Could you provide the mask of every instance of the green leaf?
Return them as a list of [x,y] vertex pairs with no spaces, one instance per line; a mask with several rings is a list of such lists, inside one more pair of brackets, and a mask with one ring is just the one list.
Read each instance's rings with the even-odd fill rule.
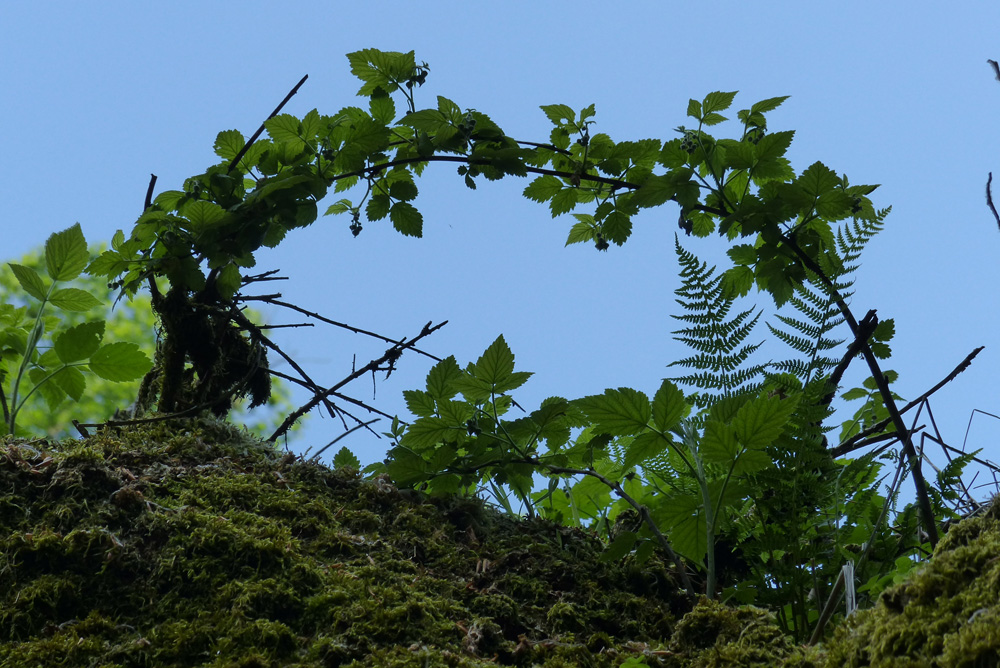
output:
[[393,99],[383,88],[379,87],[372,94],[369,107],[372,117],[386,125],[391,124],[395,118],[396,113],[395,106]]
[[794,131],[783,131],[767,134],[759,141],[755,148],[755,152],[758,161],[767,161],[774,160],[783,156],[789,147],[794,137]]
[[401,201],[410,201],[416,198],[418,194],[418,189],[414,182],[410,180],[400,180],[391,184],[389,188],[389,194],[391,198]]
[[115,382],[123,382],[135,380],[143,376],[152,367],[152,363],[136,344],[124,342],[117,342],[103,346],[92,355],[88,365],[91,371],[103,379]]
[[573,402],[593,423],[597,430],[613,435],[637,435],[647,428],[651,415],[650,402],[645,394],[630,388],[619,388],[617,389],[607,389],[602,395],[593,395],[579,399]]
[[218,133],[214,146],[215,153],[222,158],[230,161],[236,157],[245,145],[245,139],[242,134],[237,130],[227,130]]
[[668,538],[676,552],[699,564],[707,552],[706,523],[704,510],[701,505],[700,495],[692,494],[678,494],[665,499],[657,508],[654,518],[662,529],[668,529]]
[[83,373],[77,367],[63,367],[50,379],[58,385],[60,389],[76,402],[80,402],[86,389],[86,380]]
[[300,131],[300,122],[298,118],[287,113],[275,116],[267,120],[264,124],[271,138],[278,142],[297,141],[301,142]]
[[219,273],[216,279],[216,288],[220,296],[224,299],[228,300],[232,298],[242,285],[242,277],[237,265],[230,263],[225,266]]
[[408,410],[414,415],[418,417],[429,417],[435,414],[436,408],[436,404],[433,397],[429,393],[418,390],[405,390],[403,394]]
[[748,294],[754,282],[754,274],[753,270],[746,266],[736,266],[725,271],[722,277],[722,282],[723,294],[727,297],[732,298],[744,296]]
[[731,247],[726,253],[736,265],[752,265],[756,263],[758,255],[757,251],[752,245],[746,244],[741,244]]
[[53,292],[49,298],[49,302],[55,306],[66,311],[79,312],[87,311],[102,304],[102,302],[88,292],[81,289],[71,288],[65,288]]
[[626,448],[626,453],[621,469],[626,472],[630,471],[634,466],[642,464],[656,458],[673,443],[670,438],[653,431],[647,431],[636,436]]
[[433,366],[428,373],[426,380],[427,393],[435,400],[449,400],[459,391],[455,388],[455,381],[463,376],[463,372],[458,365],[454,356],[449,356]]
[[89,358],[99,347],[105,331],[105,323],[102,319],[77,325],[66,330],[56,337],[54,341],[54,350],[61,362],[67,364]]
[[827,167],[822,163],[817,161],[808,167],[801,175],[796,182],[806,193],[812,196],[817,197],[835,189],[840,183],[840,179],[834,171]]
[[634,194],[632,198],[632,203],[641,208],[647,208],[661,205],[672,198],[676,192],[674,179],[668,174],[650,176]]
[[661,432],[667,432],[677,425],[682,418],[689,412],[690,408],[685,399],[684,394],[675,384],[668,380],[664,380],[654,397],[651,408],[654,426]]
[[775,97],[766,99],[756,103],[750,109],[751,113],[766,113],[775,109],[782,104],[785,100],[789,99],[789,96],[783,96],[779,97]]
[[619,246],[625,243],[630,235],[632,230],[632,225],[630,217],[624,213],[617,210],[608,215],[602,225],[602,228],[605,238]]
[[574,188],[568,187],[561,190],[554,195],[550,203],[550,208],[553,218],[570,211],[574,208],[578,202],[577,197],[577,192]]
[[798,405],[797,398],[789,397],[782,399],[778,396],[761,396],[745,403],[737,412],[731,424],[737,439],[746,449],[762,449],[770,445],[782,432]]
[[65,281],[78,277],[89,262],[89,254],[84,236],[78,223],[63,231],[52,234],[45,243],[45,257],[49,276],[55,281]]
[[713,126],[728,120],[727,117],[717,113],[707,113],[701,122],[706,126]]
[[738,91],[731,92],[712,92],[707,95],[702,103],[702,111],[706,116],[713,112],[723,111],[730,107]]
[[494,386],[504,383],[510,377],[514,370],[514,355],[501,334],[484,352],[475,363],[474,374],[476,378]]
[[31,369],[28,375],[34,386],[45,401],[50,411],[55,410],[58,406],[66,397],[66,393],[55,382],[48,382],[54,378],[49,378],[50,370],[35,367]]
[[549,175],[544,175],[536,178],[524,189],[523,194],[526,198],[542,203],[552,199],[563,187],[563,183],[559,178]]
[[706,463],[717,464],[728,466],[735,460],[742,449],[736,438],[732,426],[717,420],[708,420],[705,425],[703,434],[698,449],[701,456]]
[[573,225],[569,233],[565,246],[577,243],[593,241],[595,237],[596,225],[592,222],[579,222]]
[[701,111],[701,103],[693,99],[689,99],[689,103],[687,109],[687,116],[691,117],[700,121],[702,112]]
[[562,104],[555,104],[553,105],[541,105],[541,109],[553,124],[560,126],[567,124],[575,124],[576,113],[569,106]]
[[377,88],[381,87],[390,92],[398,89],[400,84],[415,74],[416,70],[415,60],[413,51],[405,53],[400,52],[382,51],[375,49],[365,49],[347,54],[352,73],[364,82],[357,95],[368,96]]
[[189,203],[183,207],[181,213],[185,217],[197,228],[211,225],[219,222],[226,218],[227,214],[220,206],[214,203],[202,200],[198,200]]
[[607,547],[599,556],[599,561],[606,562],[614,562],[622,559],[631,552],[636,542],[637,536],[634,532],[622,531]]
[[324,215],[342,214],[351,211],[353,207],[352,201],[345,199],[341,199],[329,206]]
[[45,301],[47,289],[42,279],[33,268],[13,263],[8,264],[22,288],[30,295],[41,301]]
[[373,195],[366,206],[366,214],[369,220],[374,221],[383,219],[390,213],[391,201],[389,197],[385,195]]
[[360,460],[344,445],[336,454],[332,459],[333,469],[350,468],[356,470],[361,470],[361,465]]
[[422,237],[422,224],[423,220],[422,215],[415,207],[407,202],[396,202],[391,207],[390,212],[390,218],[396,230],[407,236]]
[[443,418],[431,416],[419,419],[409,426],[400,441],[401,445],[418,450],[430,448],[442,442],[454,441],[466,433],[464,425],[460,427],[451,424]]

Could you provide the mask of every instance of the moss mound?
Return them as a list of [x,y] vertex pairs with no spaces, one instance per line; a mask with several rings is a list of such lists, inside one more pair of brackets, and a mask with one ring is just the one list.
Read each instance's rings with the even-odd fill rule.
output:
[[677,619],[692,607],[660,562],[611,564],[600,561],[601,543],[586,533],[541,521],[517,521],[470,501],[432,502],[399,492],[385,480],[363,481],[354,471],[335,471],[285,455],[224,423],[202,420],[111,430],[85,440],[53,444],[10,440],[0,443],[0,666],[475,666],[518,665],[573,666],[662,665],[665,641],[674,633]]
[[841,667],[980,667],[1000,666],[1000,515],[1000,499],[996,499],[981,516],[967,519],[951,529],[939,543],[931,559],[904,582],[885,591],[874,608],[860,612],[838,627],[823,651],[810,654],[810,659],[798,665]]

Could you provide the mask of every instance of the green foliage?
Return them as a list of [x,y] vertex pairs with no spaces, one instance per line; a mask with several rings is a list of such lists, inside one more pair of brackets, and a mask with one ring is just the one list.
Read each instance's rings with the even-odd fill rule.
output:
[[82,272],[90,257],[81,228],[77,225],[51,235],[45,245],[44,258],[48,281],[34,267],[13,263],[8,264],[22,290],[39,303],[32,309],[7,303],[0,305],[0,389],[6,433],[16,433],[18,416],[35,393],[44,399],[49,411],[53,411],[67,399],[80,403],[88,389],[87,372],[102,380],[118,383],[136,380],[149,370],[151,362],[136,344],[120,341],[102,345],[106,324],[104,319],[87,320],[71,325],[57,317],[46,317],[45,312],[47,305],[72,313],[87,313],[102,305],[101,301],[89,291],[78,288],[58,288],[58,284],[76,279]]
[[[768,129],[767,115],[788,98],[768,98],[736,112],[737,132],[718,136],[737,93],[713,92],[686,107],[694,127],[679,126],[673,139],[616,140],[596,130],[595,109],[553,104],[540,107],[552,125],[548,143],[515,141],[487,115],[439,95],[431,107],[417,108],[417,92],[430,72],[413,54],[368,49],[347,55],[364,103],[325,116],[314,109],[301,118],[277,113],[263,124],[268,134],[249,143],[236,129],[220,132],[214,147],[222,161],[152,200],[127,237],[120,231],[87,271],[107,278],[131,300],[147,284],[163,335],[156,356],[160,412],[207,407],[222,415],[236,396],[261,405],[270,393],[262,336],[238,306],[260,247],[274,247],[292,230],[312,224],[327,193],[348,193],[326,209],[326,215],[348,214],[355,237],[367,223],[385,220],[404,236],[422,236],[416,179],[431,162],[454,162],[467,187],[509,176],[532,177],[523,194],[556,215],[573,215],[566,245],[591,241],[599,251],[628,241],[638,212],[673,202],[680,208],[678,227],[696,238],[716,233],[732,243],[721,274],[674,242],[681,269],[682,328],[674,334],[695,353],[674,363],[691,373],[662,383],[653,394],[626,387],[572,400],[553,396],[526,414],[510,395],[529,379],[501,335],[465,369],[451,356],[430,369],[423,389],[404,393],[413,423],[392,422],[388,459],[365,470],[438,497],[488,493],[510,514],[538,515],[598,532],[608,543],[607,560],[633,555],[642,562],[659,549],[675,564],[674,576],[693,594],[687,571],[695,569],[704,593],[762,602],[776,611],[784,628],[800,638],[815,622],[842,564],[856,556],[873,596],[921,546],[913,507],[897,515],[895,528],[907,539],[896,540],[885,518],[899,487],[879,496],[879,464],[874,457],[834,461],[827,444],[827,424],[843,370],[861,352],[873,376],[842,398],[865,401],[841,438],[904,428],[877,360],[889,358],[894,325],[887,319],[865,333],[846,304],[860,252],[880,229],[888,210],[876,211],[868,197],[876,186],[856,186],[819,161],[797,173],[785,157],[795,133]],[[87,357],[92,371],[115,380],[131,363],[118,343],[97,350],[95,325],[65,332],[51,354],[65,366]],[[751,362],[759,344],[747,343],[762,311],[733,309],[754,288],[767,293],[779,311],[769,331],[793,350],[794,358],[767,365]],[[14,269],[25,292],[67,310],[92,308],[85,291],[52,292],[37,274]],[[924,527],[947,515],[950,490],[966,459],[942,473],[932,499],[920,498]],[[86,262],[68,241],[53,241],[49,274],[59,280],[79,274]],[[334,461],[357,469],[358,459],[342,448]],[[837,338],[844,322],[851,326],[852,338]],[[30,359],[37,336],[24,349]]]

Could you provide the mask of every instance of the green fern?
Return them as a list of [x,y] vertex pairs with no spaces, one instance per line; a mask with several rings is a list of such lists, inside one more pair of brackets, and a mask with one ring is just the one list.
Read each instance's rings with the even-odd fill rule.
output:
[[694,370],[694,373],[670,379],[703,390],[689,395],[688,400],[700,409],[713,404],[720,399],[759,389],[766,368],[764,364],[744,365],[763,342],[747,345],[746,340],[759,320],[761,312],[748,309],[729,318],[735,299],[725,295],[721,284],[722,275],[715,275],[715,267],[710,268],[693,254],[683,249],[675,235],[675,248],[680,266],[681,286],[675,292],[685,313],[673,317],[690,326],[673,332],[675,340],[693,348],[698,354],[668,364]]
[[[767,323],[768,328],[775,337],[799,353],[802,357],[777,362],[772,365],[775,371],[793,375],[807,384],[816,380],[834,368],[839,360],[829,357],[826,353],[844,344],[844,339],[830,338],[828,334],[845,322],[830,287],[811,272],[807,271],[807,281],[798,285],[789,303],[802,317],[792,317],[779,314],[774,317],[786,327],[782,329]],[[853,294],[854,274],[859,267],[858,260],[865,246],[883,227],[883,222],[891,209],[887,208],[877,212],[874,218],[866,219],[854,219],[837,229],[834,259],[826,259],[822,268],[840,295],[847,301]]]

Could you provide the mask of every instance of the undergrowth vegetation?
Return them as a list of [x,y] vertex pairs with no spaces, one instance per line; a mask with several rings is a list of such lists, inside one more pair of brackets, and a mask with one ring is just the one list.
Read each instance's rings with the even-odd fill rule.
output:
[[[159,326],[153,361],[122,342],[99,347],[103,320],[86,321],[55,335],[50,351],[38,353],[41,335],[59,324],[8,305],[0,313],[0,398],[11,433],[24,395],[38,391],[53,405],[83,397],[85,371],[112,381],[143,377],[130,413],[107,422],[106,429],[199,415],[227,416],[240,399],[252,408],[269,402],[272,375],[308,389],[313,397],[279,423],[267,439],[275,443],[304,415],[318,406],[352,430],[371,425],[357,411],[382,412],[346,393],[349,383],[380,370],[390,374],[407,350],[436,359],[423,388],[405,392],[412,422],[393,418],[387,459],[364,469],[365,475],[446,503],[463,503],[485,492],[509,517],[560,524],[555,535],[585,542],[606,565],[665,563],[669,582],[688,596],[756,604],[774,612],[780,629],[796,642],[821,639],[830,621],[842,620],[841,599],[863,608],[934,550],[944,524],[980,507],[959,485],[962,471],[977,453],[959,453],[930,480],[903,416],[970,364],[976,349],[941,383],[905,406],[890,387],[898,374],[884,368],[895,326],[872,309],[859,319],[851,309],[853,278],[864,249],[882,228],[889,211],[872,205],[874,186],[856,185],[819,161],[797,172],[784,156],[795,133],[768,128],[767,115],[787,99],[773,97],[736,112],[733,136],[717,137],[708,131],[727,121],[736,92],[714,92],[687,105],[688,122],[672,138],[617,141],[595,130],[595,109],[542,106],[553,127],[546,142],[510,138],[490,117],[439,95],[430,109],[416,104],[430,69],[411,54],[366,50],[348,55],[366,105],[296,117],[279,111],[306,80],[302,79],[252,137],[227,129],[215,141],[219,164],[154,197],[155,176],[135,227],[89,263],[79,226],[53,236],[46,248],[51,285],[21,265],[11,265],[23,290],[44,304],[83,309],[94,304],[53,286],[87,269],[131,300],[144,288]],[[515,393],[529,379],[501,334],[473,363],[438,358],[415,346],[446,323],[426,323],[413,338],[390,338],[342,324],[250,288],[278,278],[273,272],[250,274],[258,250],[317,220],[319,202],[331,192],[346,194],[325,211],[347,216],[353,236],[386,217],[401,234],[421,236],[424,220],[414,204],[419,174],[435,162],[454,162],[467,187],[504,177],[532,177],[523,195],[573,219],[566,244],[592,243],[599,252],[628,242],[638,212],[673,203],[680,207],[675,251],[680,267],[678,338],[692,354],[669,365],[681,374],[645,391],[621,386],[587,397],[552,397],[525,411]],[[268,329],[244,310],[248,302],[274,305],[387,342],[386,352],[330,386],[321,386],[268,336]],[[205,558],[252,558],[246,570],[273,568],[299,540],[297,519],[287,526],[260,527],[250,508],[218,521],[192,512],[163,472],[138,506],[167,508],[209,547],[239,528],[259,531],[243,551],[229,544],[207,550]],[[327,575],[312,570],[264,595],[188,573],[179,581],[149,581],[166,597],[181,591],[230,591],[235,602],[288,601],[280,615],[312,627],[252,630],[276,644],[339,622],[301,597]],[[763,363],[753,353],[763,311],[745,301],[754,287],[774,303],[768,331],[789,348],[788,359]],[[81,545],[115,544],[115,533],[71,528],[72,521],[47,540],[60,558]],[[688,247],[714,233],[729,241],[726,267],[710,266]],[[251,469],[216,483],[239,504],[240,485],[259,485]],[[847,367],[860,359],[868,376],[857,389],[841,386]],[[53,590],[38,596],[73,605],[76,587],[52,582]],[[305,513],[317,491],[303,483],[294,514]],[[833,403],[838,396],[855,412],[835,425]],[[168,547],[170,530],[149,525],[141,530]],[[915,501],[898,508],[902,480],[911,480]],[[359,469],[358,459],[342,447],[333,464]],[[268,365],[277,354],[298,374],[280,374]],[[410,609],[399,611],[434,627],[434,615]],[[484,560],[511,559],[522,548],[506,547]],[[19,626],[13,611],[4,624],[22,634],[41,630]],[[346,538],[333,552],[354,555],[357,545]],[[109,456],[80,446],[78,455],[100,461]],[[116,450],[114,457],[143,457],[141,442],[133,453]],[[415,537],[409,551],[433,549]],[[549,602],[549,616],[570,604]],[[33,541],[16,554],[34,555]],[[413,535],[435,535],[429,526]]]

